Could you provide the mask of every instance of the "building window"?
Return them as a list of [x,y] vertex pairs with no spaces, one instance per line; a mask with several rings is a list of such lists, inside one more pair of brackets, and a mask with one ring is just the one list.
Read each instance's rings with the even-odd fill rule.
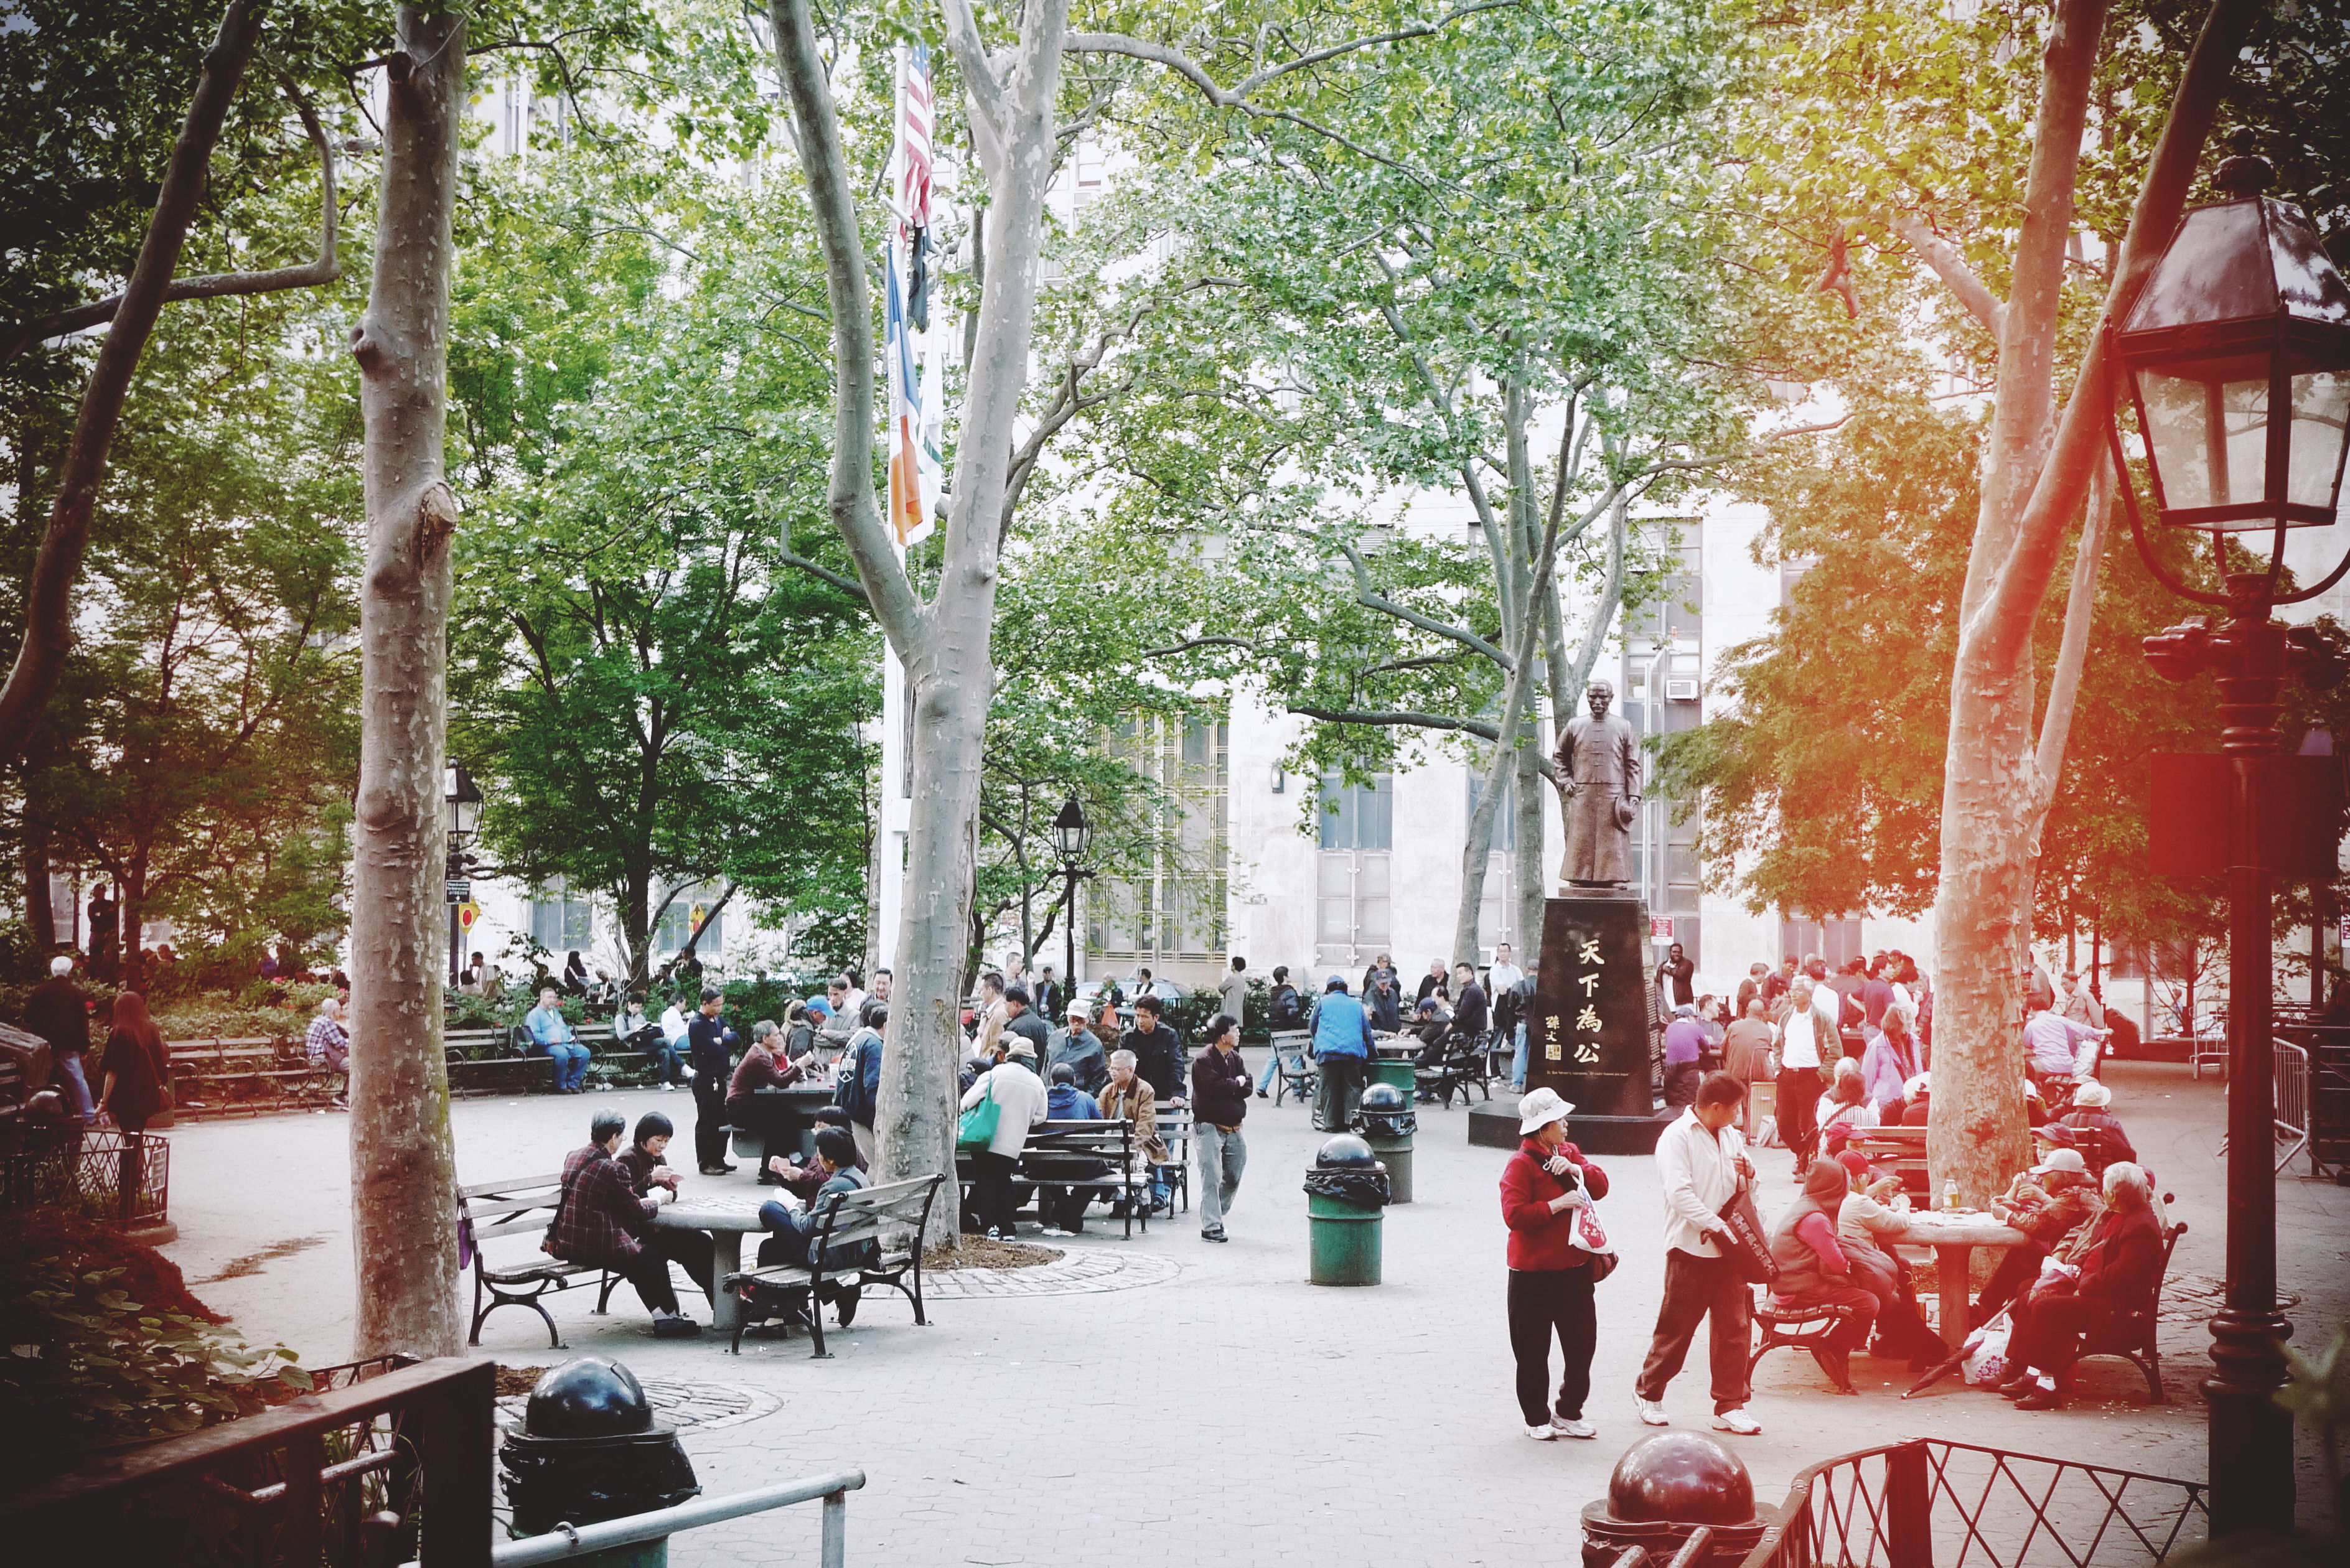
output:
[[1319,846],[1325,850],[1388,850],[1391,848],[1393,784],[1390,774],[1378,774],[1360,784],[1347,784],[1338,773],[1327,773],[1321,779],[1319,815]]
[[1123,975],[1139,964],[1171,973],[1186,964],[1221,967],[1225,940],[1226,836],[1230,729],[1222,719],[1148,716],[1123,721],[1110,731],[1109,750],[1154,785],[1161,802],[1147,868],[1140,876],[1096,881],[1080,896],[1086,921],[1086,946],[1090,959]]
[[1367,961],[1391,941],[1390,850],[1392,846],[1393,782],[1390,774],[1378,774],[1359,784],[1347,784],[1340,774],[1331,772],[1322,776],[1318,794],[1318,843],[1316,903],[1316,965],[1347,965]]
[[1832,970],[1864,954],[1861,919],[1856,916],[1842,916],[1818,919],[1797,916],[1781,920],[1781,954],[1795,956],[1799,961],[1809,956],[1820,956]]
[[592,906],[585,895],[570,893],[560,880],[535,894],[530,913],[532,940],[553,953],[589,948],[593,940]]

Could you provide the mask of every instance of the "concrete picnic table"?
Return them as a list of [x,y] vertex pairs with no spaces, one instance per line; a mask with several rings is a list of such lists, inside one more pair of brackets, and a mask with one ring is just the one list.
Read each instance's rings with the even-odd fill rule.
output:
[[1884,1233],[1884,1240],[1898,1244],[1931,1247],[1938,1259],[1940,1331],[1947,1345],[1954,1351],[1961,1345],[1970,1328],[1971,1251],[1980,1245],[2008,1249],[2028,1241],[2021,1231],[1979,1211],[1918,1210],[1901,1231]]
[[708,1231],[713,1241],[712,1321],[713,1333],[732,1336],[742,1308],[738,1298],[723,1287],[729,1275],[741,1272],[743,1236],[764,1232],[757,1212],[770,1194],[754,1189],[751,1194],[716,1194],[685,1197],[661,1207],[653,1217],[656,1226]]

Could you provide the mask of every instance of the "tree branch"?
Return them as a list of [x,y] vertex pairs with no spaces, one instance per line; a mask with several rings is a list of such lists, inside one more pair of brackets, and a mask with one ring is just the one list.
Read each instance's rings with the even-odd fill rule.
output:
[[[815,224],[826,262],[837,392],[828,503],[831,516],[852,555],[869,607],[901,658],[918,649],[924,633],[923,609],[881,522],[873,483],[874,345],[862,243],[838,123],[815,37],[809,0],[774,0],[771,12],[778,66],[787,91]],[[970,25],[968,6],[962,0],[949,0],[948,10]]]
[[[321,167],[321,225],[317,258],[307,265],[262,271],[199,275],[172,281],[164,288],[162,302],[257,295],[328,284],[339,278],[335,160],[332,146],[313,109],[287,84],[287,92],[319,156]],[[127,295],[118,293],[7,330],[0,336],[0,369],[5,369],[26,349],[38,343],[75,334],[114,320]]]
[[[1499,740],[1500,726],[1483,721],[1406,711],[1328,710],[1291,704],[1284,711],[1323,722],[1383,727],[1406,727],[1453,732],[1473,735],[1492,742]],[[1557,772],[1555,763],[1546,758],[1540,760],[1538,770],[1556,783]]]
[[2004,312],[2002,305],[1950,246],[1913,213],[1896,213],[1890,224],[1902,240],[1940,277],[1958,299],[1996,338],[2002,334]]
[[2033,861],[2037,864],[2042,831],[2056,794],[2094,618],[2098,575],[2114,499],[2110,476],[2101,465],[2091,485],[2088,506],[2076,552],[2061,638],[2034,758],[2034,778],[2029,820]]
[[785,565],[808,574],[850,596],[871,610],[871,599],[860,583],[789,550],[778,552],[778,560]]

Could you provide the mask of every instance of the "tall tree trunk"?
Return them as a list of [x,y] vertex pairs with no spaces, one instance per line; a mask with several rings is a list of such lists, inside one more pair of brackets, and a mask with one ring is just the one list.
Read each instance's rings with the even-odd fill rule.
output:
[[25,599],[25,628],[16,660],[0,692],[0,760],[20,757],[56,687],[72,641],[71,592],[81,565],[112,440],[140,359],[163,304],[206,182],[210,156],[257,42],[267,0],[231,0],[203,65],[135,265],[85,389]]
[[[1998,382],[1953,669],[1936,911],[1935,1109],[1927,1151],[1934,1182],[1955,1181],[1964,1200],[1981,1207],[2028,1158],[2030,1140],[2015,1069],[2033,870],[2034,802],[2063,753],[2034,746],[2033,628],[2061,557],[2064,535],[2100,462],[2114,389],[2101,348],[2091,348],[2061,420],[2052,420],[2057,309],[2086,103],[2106,12],[2105,0],[2063,0],[2047,51],[2011,296],[2001,310]],[[2147,171],[2105,302],[2105,319],[2115,319],[2135,296],[2174,229],[2233,61],[2262,6],[2220,0],[2208,15]]]
[[[1018,409],[1025,379],[1068,0],[1040,0],[1024,12],[1017,46],[992,62],[966,0],[946,0],[949,41],[962,71],[979,161],[990,190],[983,217],[989,264],[979,304],[938,588],[927,604],[915,592],[882,524],[874,493],[875,361],[866,259],[850,174],[807,0],[776,0],[770,12],[816,231],[825,254],[833,327],[836,419],[829,506],[889,641],[904,662],[912,711],[913,782],[894,1002],[888,1030],[876,1122],[879,1180],[951,1171],[961,985],[966,967],[984,726],[993,684],[991,630],[1000,550],[1000,522]],[[951,1180],[941,1195],[938,1229],[951,1238],[959,1232],[959,1197]]]
[[27,929],[36,955],[45,960],[57,946],[57,934],[50,885],[49,835],[47,827],[27,812],[25,822],[22,850]]
[[1515,828],[1516,931],[1519,951],[1538,956],[1541,948],[1543,916],[1547,889],[1542,787],[1543,728],[1536,722],[1516,753],[1514,794]]
[[351,346],[361,372],[366,528],[361,599],[362,749],[354,835],[351,1123],[352,1200],[359,1296],[354,1353],[444,1356],[461,1352],[456,1245],[451,1220],[454,1181],[442,1025],[446,621],[452,595],[451,545],[458,508],[444,475],[443,446],[452,223],[464,99],[464,14],[405,5],[397,11],[397,46],[388,58],[383,171],[372,292]]

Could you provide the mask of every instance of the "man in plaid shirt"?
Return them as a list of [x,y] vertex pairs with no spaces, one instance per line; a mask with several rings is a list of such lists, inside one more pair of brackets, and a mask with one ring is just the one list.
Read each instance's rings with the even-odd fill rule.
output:
[[548,1229],[545,1250],[557,1259],[605,1268],[629,1280],[650,1314],[656,1337],[689,1337],[700,1334],[699,1324],[682,1316],[669,1272],[670,1254],[651,1220],[661,1204],[673,1199],[675,1192],[665,1187],[654,1187],[646,1198],[637,1199],[616,1159],[627,1124],[616,1111],[600,1108],[591,1120],[591,1143],[566,1158],[558,1209]]
[[[348,1034],[340,1023],[341,1005],[337,998],[330,996],[322,1000],[306,1034],[306,1052],[311,1062],[337,1074],[346,1074],[350,1044]],[[338,1091],[335,1096],[336,1105],[344,1104],[347,1091]]]

